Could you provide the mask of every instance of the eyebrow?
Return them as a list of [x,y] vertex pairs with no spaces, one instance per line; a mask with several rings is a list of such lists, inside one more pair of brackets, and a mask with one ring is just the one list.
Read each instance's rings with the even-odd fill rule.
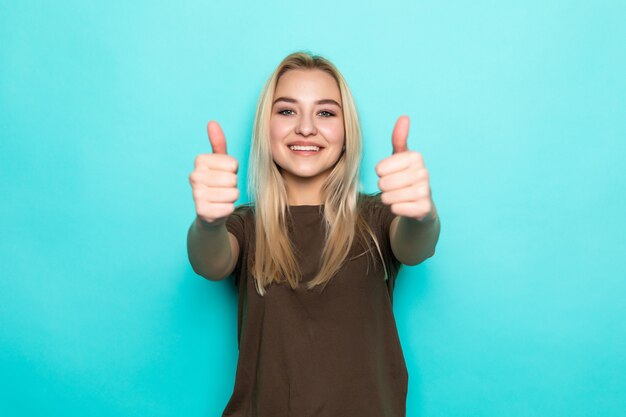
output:
[[[341,105],[336,101],[332,99],[323,99],[315,102],[315,104],[333,104],[341,108]],[[280,97],[276,99],[275,99],[273,103],[274,106],[278,101],[283,101],[291,103],[295,103],[299,102],[295,99],[288,97]]]

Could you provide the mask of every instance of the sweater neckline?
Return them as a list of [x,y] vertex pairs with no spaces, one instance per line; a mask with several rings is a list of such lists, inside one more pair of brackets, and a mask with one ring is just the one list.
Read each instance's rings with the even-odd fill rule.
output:
[[289,211],[293,213],[310,213],[323,211],[325,205],[323,204],[319,204],[321,205],[292,205],[288,206]]

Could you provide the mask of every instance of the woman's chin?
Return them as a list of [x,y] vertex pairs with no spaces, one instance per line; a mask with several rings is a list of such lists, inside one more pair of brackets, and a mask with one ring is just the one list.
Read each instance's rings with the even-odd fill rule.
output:
[[327,175],[331,170],[326,170],[322,171],[318,170],[306,170],[302,169],[294,170],[288,170],[282,169],[281,172],[283,176],[287,175],[292,178],[304,181],[316,179],[322,176]]

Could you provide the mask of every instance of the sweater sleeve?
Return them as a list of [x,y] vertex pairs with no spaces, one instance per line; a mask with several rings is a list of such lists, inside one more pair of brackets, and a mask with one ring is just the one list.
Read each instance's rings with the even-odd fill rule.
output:
[[390,206],[385,204],[381,200],[381,192],[371,196],[370,203],[370,215],[372,219],[371,223],[379,241],[382,254],[385,261],[385,267],[387,271],[387,286],[391,296],[395,286],[395,281],[402,264],[395,256],[392,250],[390,238],[390,229],[391,223],[396,216],[391,210]]
[[237,240],[239,247],[239,252],[237,262],[232,274],[234,283],[238,288],[242,270],[243,259],[245,258],[247,249],[246,244],[246,230],[247,206],[239,205],[235,210],[228,218],[225,224],[228,231],[229,232],[234,235]]

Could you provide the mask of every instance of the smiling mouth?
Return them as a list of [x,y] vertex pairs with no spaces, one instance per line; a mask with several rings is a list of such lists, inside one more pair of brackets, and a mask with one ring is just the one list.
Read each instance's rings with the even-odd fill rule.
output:
[[320,152],[323,148],[321,148],[317,146],[308,146],[294,145],[290,145],[292,146],[288,146],[290,150],[296,154],[305,156],[308,155],[314,155]]

